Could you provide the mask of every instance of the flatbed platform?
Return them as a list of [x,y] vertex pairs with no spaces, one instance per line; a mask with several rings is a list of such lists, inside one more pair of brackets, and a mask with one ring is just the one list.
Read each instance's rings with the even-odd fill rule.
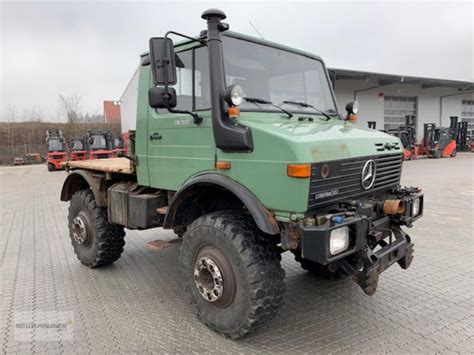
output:
[[134,170],[132,164],[130,160],[126,158],[109,158],[105,159],[99,159],[76,161],[69,161],[62,164],[68,169],[84,169],[115,173],[127,174],[131,175],[134,174]]

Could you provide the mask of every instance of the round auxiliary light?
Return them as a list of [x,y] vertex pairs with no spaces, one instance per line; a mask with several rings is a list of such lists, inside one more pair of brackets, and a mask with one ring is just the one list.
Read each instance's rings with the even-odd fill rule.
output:
[[231,106],[238,106],[242,103],[244,96],[244,91],[242,87],[238,85],[232,85],[227,87],[224,94],[224,98],[228,105]]
[[355,100],[353,104],[352,110],[354,114],[358,114],[357,113],[359,109],[359,101]]
[[346,110],[348,114],[357,114],[359,107],[359,102],[356,100],[349,102],[346,106]]

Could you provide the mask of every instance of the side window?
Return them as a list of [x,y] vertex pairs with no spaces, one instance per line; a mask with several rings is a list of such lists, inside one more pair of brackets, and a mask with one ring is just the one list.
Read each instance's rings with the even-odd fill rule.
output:
[[197,110],[210,109],[210,98],[209,75],[208,52],[207,47],[199,47],[195,49],[195,109]]
[[177,98],[177,105],[176,109],[185,110],[191,111],[192,109],[192,69],[192,50],[187,50],[187,51],[176,53],[177,79],[177,84],[172,87],[176,90]]

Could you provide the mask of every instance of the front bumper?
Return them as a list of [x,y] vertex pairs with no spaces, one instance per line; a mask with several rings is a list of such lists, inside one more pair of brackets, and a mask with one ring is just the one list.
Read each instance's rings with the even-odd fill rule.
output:
[[[413,222],[420,218],[423,213],[423,195],[419,192],[403,190],[401,195],[396,196],[404,203],[405,208],[403,213],[391,215],[382,215],[377,218],[370,218],[365,215],[352,213],[342,219],[342,223],[326,223],[322,225],[308,226],[302,228],[300,245],[303,258],[334,269],[340,268],[357,282],[368,295],[374,294],[377,284],[379,274],[395,263],[405,269],[409,267],[413,258],[413,245],[409,236],[402,230],[401,225],[411,226]],[[342,227],[349,227],[349,243],[346,249],[336,254],[332,254],[330,250],[331,231]],[[419,212],[413,216],[414,202],[418,198]]]

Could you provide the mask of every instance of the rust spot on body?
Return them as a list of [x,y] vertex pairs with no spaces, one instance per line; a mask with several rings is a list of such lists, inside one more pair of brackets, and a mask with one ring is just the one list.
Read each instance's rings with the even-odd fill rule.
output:
[[314,158],[319,156],[320,154],[321,153],[319,148],[317,147],[311,147],[310,152],[311,152],[311,156]]

